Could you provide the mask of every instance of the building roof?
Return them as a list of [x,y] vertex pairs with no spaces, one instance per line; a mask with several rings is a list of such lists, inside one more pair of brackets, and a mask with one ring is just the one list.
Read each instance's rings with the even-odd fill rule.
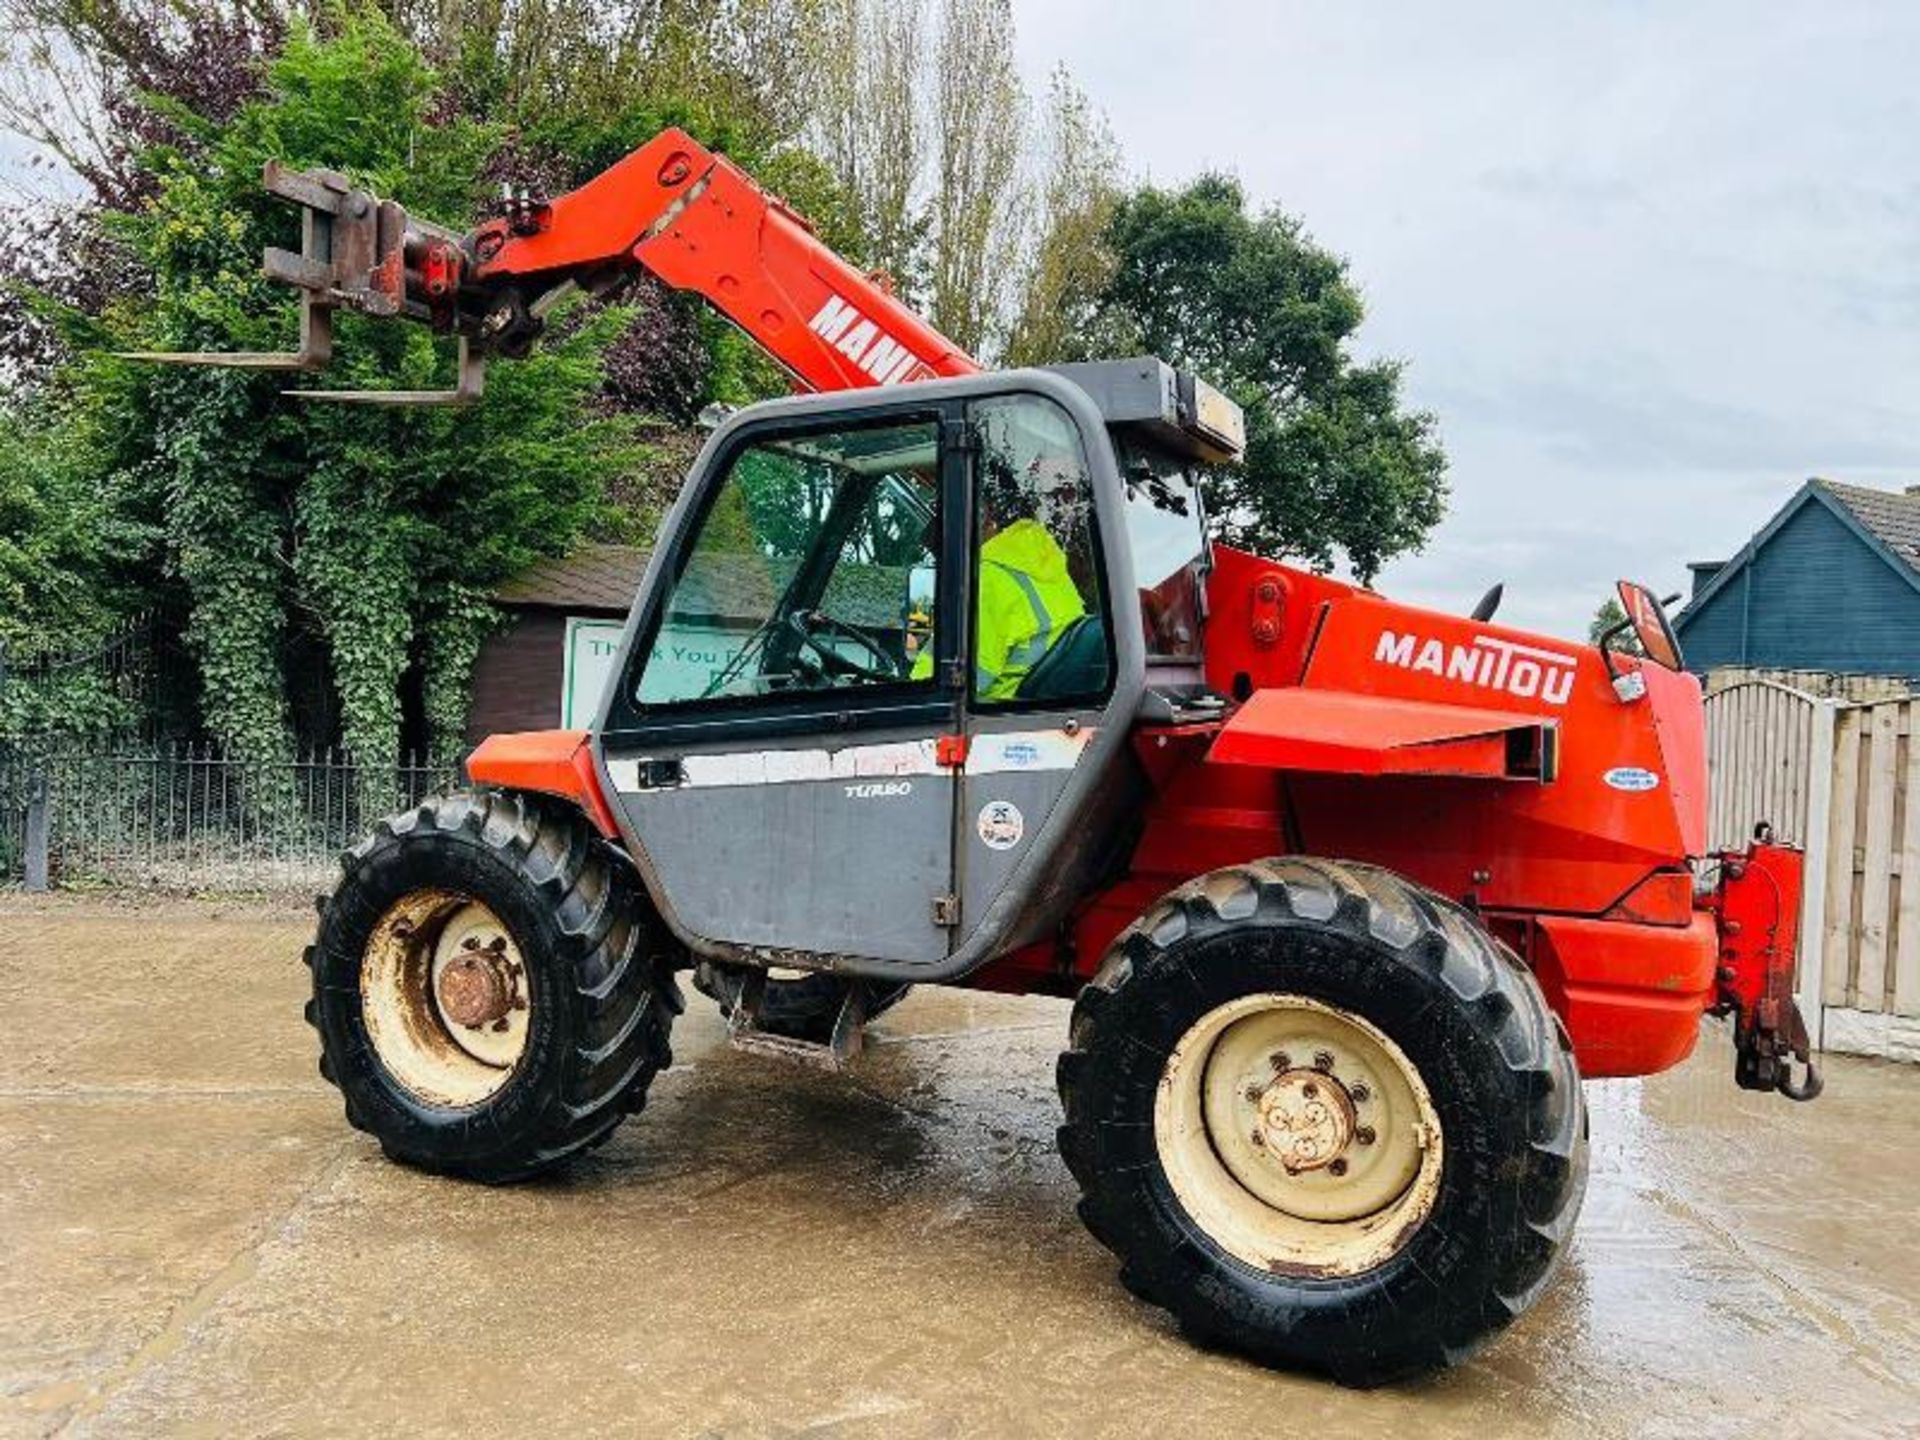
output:
[[639,547],[605,544],[584,544],[562,557],[543,560],[494,590],[495,600],[511,608],[548,608],[580,613],[626,615],[636,593],[650,553]]
[[1920,487],[1910,487],[1902,492],[1887,491],[1823,480],[1814,481],[1846,507],[1861,524],[1911,567],[1920,571]]
[[[1676,627],[1684,624],[1751,562],[1754,556],[1796,514],[1808,504],[1823,504],[1863,541],[1863,545],[1920,592],[1920,487],[1888,491],[1814,478],[1807,481],[1780,510],[1740,551],[1702,581],[1684,609],[1675,618]],[[1699,571],[1711,562],[1697,562],[1689,567]]]
[[[575,614],[626,616],[651,553],[638,547],[588,543],[564,557],[543,561],[495,590],[495,601],[510,608],[556,609]],[[786,557],[763,557],[751,554],[695,554],[691,557],[675,605],[681,616],[752,625],[765,620],[793,576],[799,561]],[[910,573],[902,568],[844,563],[835,570],[827,589],[825,608],[839,619],[880,629],[901,626]]]

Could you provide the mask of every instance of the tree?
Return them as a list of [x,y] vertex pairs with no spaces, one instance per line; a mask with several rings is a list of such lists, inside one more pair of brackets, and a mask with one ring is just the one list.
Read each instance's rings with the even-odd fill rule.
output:
[[966,350],[983,355],[998,341],[1009,286],[1024,235],[1025,202],[1020,180],[1020,158],[1027,128],[1025,96],[1015,62],[1010,0],[945,0],[939,39],[935,52],[935,182],[931,207],[934,242],[928,312],[934,325]]
[[923,262],[928,230],[918,202],[926,149],[926,128],[920,87],[926,54],[926,6],[921,0],[882,6],[870,0],[825,0],[814,52],[816,94],[809,127],[819,152],[839,184],[853,199],[856,215],[853,253],[890,276],[904,297],[917,296],[925,287]]
[[1244,464],[1217,473],[1209,495],[1214,526],[1229,542],[1265,553],[1296,556],[1325,569],[1342,553],[1360,581],[1369,583],[1387,559],[1418,547],[1443,512],[1445,463],[1432,414],[1402,408],[1399,361],[1355,362],[1346,348],[1365,311],[1342,260],[1307,237],[1301,221],[1275,208],[1252,215],[1238,181],[1211,173],[1173,191],[1147,186],[1119,201],[1105,233],[1114,266],[1078,339],[1092,353],[1154,352],[1224,386],[1247,410],[1249,442]]
[[1015,61],[1010,0],[824,0],[819,43],[814,47],[813,107],[806,134],[858,207],[861,234],[849,254],[889,274],[900,296],[964,349],[990,358],[1004,342],[1027,237],[1028,179],[1021,166],[1030,109]]
[[62,411],[42,409],[30,413],[0,410],[0,670],[0,742],[44,736],[106,732],[127,719],[123,702],[97,665],[59,663],[103,644],[137,597],[124,593],[121,559],[148,548],[150,537],[118,516],[113,496],[103,491],[90,464],[90,439],[83,418]]
[[1036,214],[1030,258],[1021,279],[1021,297],[1003,358],[1009,366],[1049,363],[1069,354],[1091,327],[1103,292],[1114,276],[1115,258],[1105,239],[1121,194],[1119,149],[1104,119],[1063,67],[1051,77],[1044,129],[1044,169],[1035,191]]

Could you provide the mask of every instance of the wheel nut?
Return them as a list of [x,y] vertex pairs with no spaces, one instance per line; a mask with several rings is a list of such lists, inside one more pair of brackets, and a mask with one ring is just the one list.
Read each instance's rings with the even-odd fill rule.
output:
[[1319,1093],[1319,1087],[1311,1082],[1307,1082],[1302,1088],[1302,1094],[1307,1098],[1311,1099],[1317,1097]]
[[1249,1084],[1245,1091],[1245,1097],[1249,1102],[1257,1104],[1265,1094],[1264,1088],[1256,1084]]
[[1250,1143],[1257,1147],[1264,1147],[1266,1143],[1264,1135],[1261,1131],[1256,1129],[1250,1133]]
[[1362,1125],[1355,1130],[1355,1138],[1358,1143],[1364,1145],[1372,1145],[1376,1139],[1376,1134],[1373,1127]]
[[1347,1171],[1348,1165],[1346,1160],[1342,1158],[1336,1158],[1327,1167],[1330,1173],[1336,1177],[1344,1175]]
[[1334,1056],[1328,1051],[1323,1050],[1316,1052],[1313,1062],[1315,1068],[1323,1072],[1331,1071],[1335,1062]]
[[1349,1096],[1355,1102],[1364,1102],[1370,1098],[1370,1088],[1364,1083],[1356,1083],[1349,1088]]
[[1285,1051],[1275,1051],[1270,1057],[1271,1068],[1277,1073],[1285,1071],[1292,1068],[1291,1058]]

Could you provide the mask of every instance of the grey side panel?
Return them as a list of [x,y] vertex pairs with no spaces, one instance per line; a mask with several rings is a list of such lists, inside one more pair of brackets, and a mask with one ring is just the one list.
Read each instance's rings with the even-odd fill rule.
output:
[[948,888],[952,778],[942,773],[881,781],[808,781],[736,786],[696,786],[621,794],[626,821],[646,842],[658,885],[672,898],[681,924],[701,936],[728,945],[853,954],[929,965],[946,957],[949,932],[932,924],[932,897]]

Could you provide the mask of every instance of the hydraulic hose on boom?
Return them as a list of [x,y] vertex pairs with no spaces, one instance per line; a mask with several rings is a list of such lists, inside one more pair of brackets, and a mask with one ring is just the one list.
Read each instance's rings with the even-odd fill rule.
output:
[[147,353],[130,357],[168,363],[316,372],[330,364],[335,309],[420,321],[459,339],[459,374],[453,389],[438,391],[289,391],[303,398],[392,405],[459,405],[480,396],[487,359],[527,355],[554,303],[575,289],[605,295],[639,271],[704,298],[779,361],[804,389],[829,391],[975,373],[979,364],[893,296],[886,278],[861,272],[819,240],[804,217],[762,189],[738,167],[677,129],[670,128],[573,192],[548,200],[522,193],[507,196],[503,213],[463,235],[410,216],[401,206],[354,188],[344,175],[325,170],[292,171],[269,163],[264,187],[302,207],[302,250],[267,249],[264,271],[302,291],[300,346],[295,351],[271,353]]

